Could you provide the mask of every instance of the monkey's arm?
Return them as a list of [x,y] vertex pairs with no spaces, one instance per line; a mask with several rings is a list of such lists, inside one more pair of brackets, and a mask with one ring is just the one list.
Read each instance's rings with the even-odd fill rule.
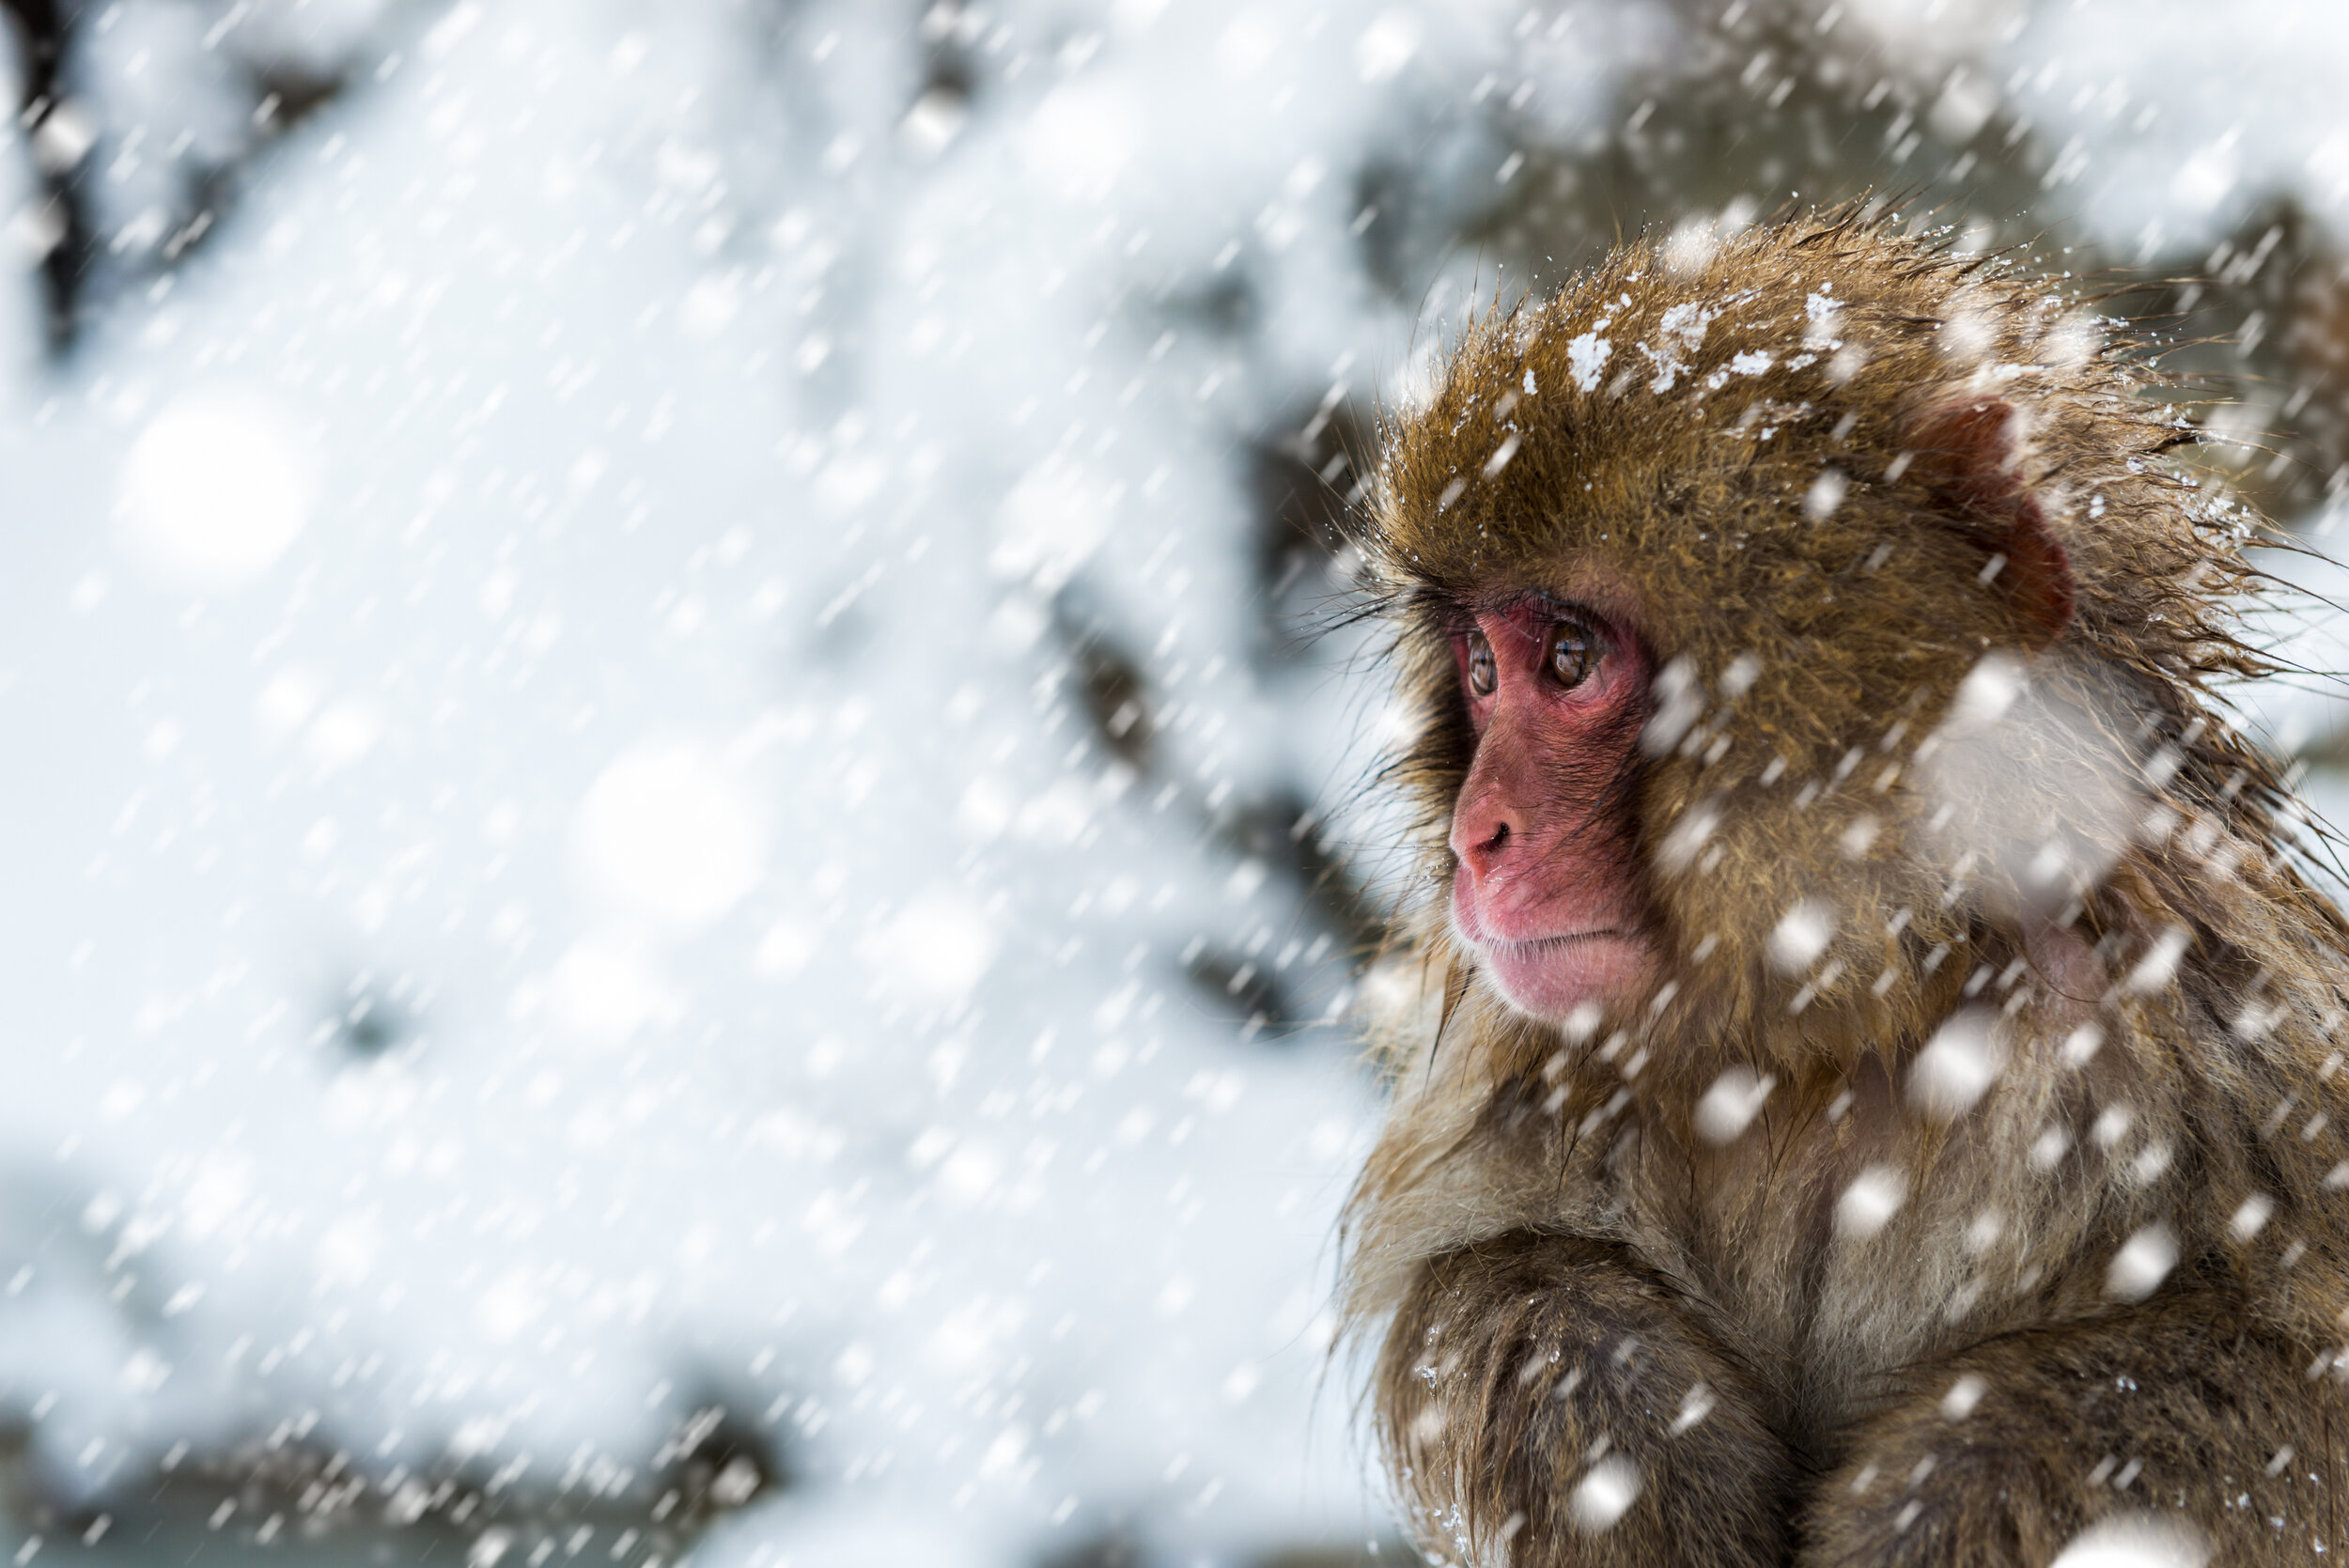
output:
[[1784,1444],[1758,1414],[1751,1377],[1685,1312],[1682,1298],[1617,1247],[1591,1240],[1518,1231],[1432,1260],[1402,1304],[1388,1339],[1377,1379],[1379,1417],[1429,1543],[1476,1561],[1506,1560],[1517,1567],[1747,1568],[1787,1561],[1797,1467]]
[[2228,1304],[2183,1293],[2166,1303],[2086,1323],[2006,1335],[1905,1375],[1903,1396],[1858,1426],[1840,1468],[1822,1482],[1809,1507],[1801,1561],[1809,1568],[1915,1568],[2049,1563],[2078,1531],[2104,1518],[2149,1510],[2186,1519],[2209,1540],[2214,1568],[2302,1560],[2343,1544],[2337,1458],[2349,1438],[2333,1379],[2309,1380],[2306,1357],[2254,1330],[2231,1327]]

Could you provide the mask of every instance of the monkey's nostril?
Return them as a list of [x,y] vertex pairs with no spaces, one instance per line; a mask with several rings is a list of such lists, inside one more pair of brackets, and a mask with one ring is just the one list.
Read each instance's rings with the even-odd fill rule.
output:
[[1506,849],[1511,833],[1510,825],[1504,820],[1495,824],[1489,833],[1470,842],[1470,858],[1479,863],[1480,870],[1490,867]]

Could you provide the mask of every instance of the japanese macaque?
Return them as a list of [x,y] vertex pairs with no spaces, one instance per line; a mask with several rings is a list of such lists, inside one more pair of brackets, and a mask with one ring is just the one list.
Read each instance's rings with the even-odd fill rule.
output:
[[1411,1529],[1441,1560],[1491,1564],[2037,1564],[2108,1547],[2164,1564],[2308,1562],[2349,1548],[2342,1310],[2349,1305],[2349,1074],[2340,1073],[2349,926],[2294,865],[2306,823],[2277,769],[2225,716],[2224,687],[2269,670],[2237,629],[2254,520],[2162,459],[2191,432],[2136,396],[2131,358],[2075,298],[1846,210],[1703,242],[1630,243],[1556,298],[1496,314],[1466,333],[1424,405],[1394,417],[1362,543],[1396,621],[1423,897],[1376,991],[1395,1102],[1347,1219],[1346,1309],[1378,1347],[1371,1406]]

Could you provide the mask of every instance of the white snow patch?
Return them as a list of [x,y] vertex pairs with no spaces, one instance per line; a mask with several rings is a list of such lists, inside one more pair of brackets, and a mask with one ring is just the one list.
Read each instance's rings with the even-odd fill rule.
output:
[[1777,1080],[1773,1075],[1758,1075],[1742,1066],[1731,1066],[1720,1073],[1700,1099],[1694,1114],[1699,1134],[1713,1144],[1726,1144],[1742,1134],[1761,1110]]
[[1636,1500],[1641,1488],[1641,1478],[1636,1467],[1622,1454],[1604,1456],[1584,1475],[1569,1499],[1570,1515],[1578,1530],[1587,1534],[1603,1532],[1614,1526]]
[[1980,658],[1961,682],[1946,723],[1952,729],[1975,727],[1994,722],[2007,713],[2025,688],[2024,667],[2012,656],[1995,651]]
[[[1595,389],[1611,352],[1610,340],[1593,332],[1585,332],[1569,340],[1567,348],[1570,377],[1577,388],[1587,394]],[[1527,373],[1530,381],[1532,374],[1530,369]]]
[[1906,1179],[1903,1172],[1887,1165],[1874,1165],[1863,1170],[1846,1188],[1836,1205],[1836,1227],[1840,1235],[1852,1240],[1865,1240],[1878,1234],[1902,1206],[1906,1195]]
[[1355,47],[1355,64],[1360,80],[1367,84],[1383,83],[1398,75],[1419,51],[1423,33],[1418,18],[1408,11],[1396,9],[1379,13],[1364,30]]
[[2124,980],[2125,988],[2133,994],[2145,995],[2160,990],[2175,976],[2180,962],[2191,942],[2191,933],[2183,926],[2172,925],[2164,929],[2154,940]]
[[2173,1230],[2156,1221],[2135,1232],[2117,1251],[2108,1272],[2106,1294],[2111,1298],[2130,1302],[2142,1301],[2159,1286],[2177,1265],[2180,1246]]
[[163,586],[202,594],[240,588],[257,579],[286,552],[309,520],[313,486],[305,458],[274,407],[247,392],[210,390],[182,396],[154,415],[131,448],[119,489],[117,544],[126,557]]
[[614,760],[588,788],[576,815],[575,837],[580,862],[591,882],[621,906],[661,922],[687,928],[702,926],[727,911],[756,883],[763,870],[765,833],[756,809],[731,769],[708,747],[692,741],[657,740],[639,743]]
[[1828,469],[1820,474],[1806,491],[1803,506],[1804,515],[1812,521],[1822,521],[1830,517],[1842,503],[1848,489],[1849,480],[1840,470]]
[[1115,519],[1116,495],[1066,460],[1052,458],[1030,471],[1007,495],[997,514],[997,541],[988,564],[999,575],[1027,581],[1040,593],[1050,594],[1063,587],[1106,538]]
[[952,885],[938,885],[917,893],[867,948],[868,961],[880,972],[939,997],[949,998],[968,993],[991,968],[1001,944],[996,924],[966,892]]
[[1954,1119],[1973,1107],[1997,1079],[2000,1064],[1995,1035],[1996,1015],[1987,1009],[1967,1008],[1948,1018],[1925,1045],[1911,1065],[1907,1085],[1908,1099],[1930,1118],[1944,1122]]
[[1653,345],[1643,341],[1636,346],[1649,358],[1657,372],[1648,389],[1658,396],[1670,391],[1687,368],[1688,360],[1700,350],[1710,323],[1720,315],[1720,307],[1707,307],[1689,303],[1670,307],[1662,313],[1657,324],[1657,342]]
[[1804,971],[1828,949],[1836,930],[1835,911],[1822,901],[1800,900],[1785,911],[1769,935],[1767,946],[1769,960],[1781,973],[1792,975]]
[[2072,1539],[2056,1557],[2050,1568],[2201,1568],[2213,1556],[2209,1542],[2191,1521],[2174,1514],[2141,1512],[2109,1517],[2088,1527]]

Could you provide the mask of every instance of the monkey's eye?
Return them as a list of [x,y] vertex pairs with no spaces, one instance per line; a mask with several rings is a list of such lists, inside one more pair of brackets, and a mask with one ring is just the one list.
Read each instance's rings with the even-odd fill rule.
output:
[[1470,630],[1468,635],[1468,675],[1471,691],[1478,697],[1490,696],[1497,688],[1497,661],[1489,641],[1480,630]]
[[1545,658],[1549,675],[1563,687],[1570,689],[1579,685],[1593,674],[1598,664],[1601,649],[1597,636],[1588,626],[1574,620],[1562,618],[1552,623],[1547,635]]

